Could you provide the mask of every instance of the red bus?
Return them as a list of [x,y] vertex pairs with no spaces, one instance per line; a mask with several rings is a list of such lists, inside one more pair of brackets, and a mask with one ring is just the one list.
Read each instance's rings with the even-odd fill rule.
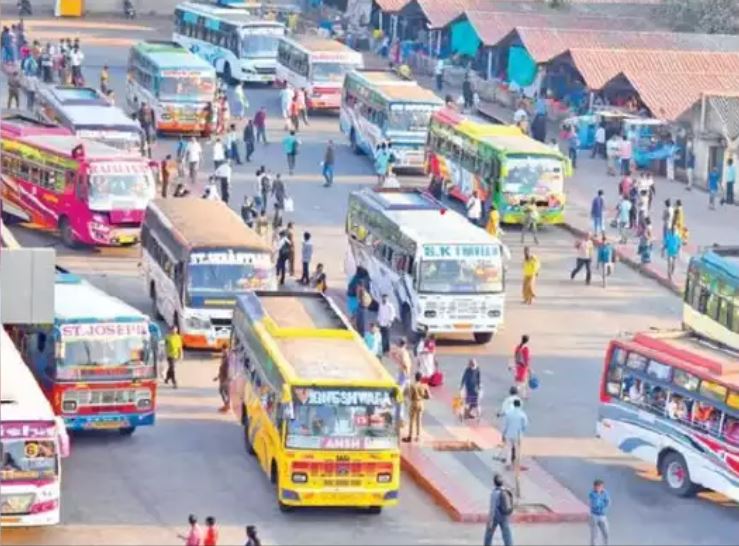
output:
[[70,134],[66,129],[37,122],[21,116],[12,116],[3,120],[0,132],[2,139],[2,190],[3,212],[41,228],[58,230],[65,244],[72,247],[78,243],[100,246],[114,246],[135,244],[139,239],[140,227],[147,204],[155,196],[156,188],[154,175],[155,163],[145,158],[95,141],[83,140]]

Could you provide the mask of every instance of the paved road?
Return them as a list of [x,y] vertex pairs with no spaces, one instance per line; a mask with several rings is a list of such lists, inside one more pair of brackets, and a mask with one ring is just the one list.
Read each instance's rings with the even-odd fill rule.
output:
[[[241,525],[257,522],[270,543],[341,544],[354,543],[479,543],[481,526],[451,523],[408,479],[403,486],[401,506],[373,518],[342,511],[314,511],[283,515],[276,510],[272,490],[252,459],[245,457],[240,432],[235,422],[214,412],[219,402],[212,382],[216,366],[214,358],[191,354],[181,370],[182,386],[177,392],[162,388],[157,426],[137,431],[133,438],[85,437],[75,439],[72,458],[65,462],[63,525],[50,530],[3,532],[7,544],[174,543],[188,512],[217,516],[224,526],[225,543],[242,541]],[[515,231],[504,236],[513,253],[508,289],[506,329],[487,346],[474,346],[463,340],[444,341],[439,354],[448,380],[455,382],[470,355],[480,359],[486,388],[485,411],[490,416],[510,381],[506,367],[511,350],[521,333],[531,334],[535,367],[544,384],[530,402],[531,436],[539,437],[537,459],[575,494],[585,495],[594,476],[605,478],[614,500],[612,518],[613,542],[641,544],[680,543],[736,544],[737,507],[704,500],[680,500],[667,495],[646,468],[629,459],[604,459],[593,436],[603,353],[607,340],[622,331],[679,325],[679,299],[624,267],[618,269],[608,290],[567,279],[575,254],[571,237],[554,228],[543,234],[539,254],[544,264],[537,303],[528,309],[520,305],[520,248]],[[316,117],[304,135],[296,175],[286,180],[298,209],[289,217],[299,229],[314,233],[317,259],[327,264],[331,286],[340,288],[345,281],[340,270],[345,246],[342,229],[347,193],[372,181],[369,160],[353,155],[338,132],[335,117]],[[55,238],[17,228],[16,233],[22,244],[55,245],[60,250],[60,263],[87,276],[90,280],[142,309],[148,309],[146,293],[136,273],[137,250],[71,251],[58,247]],[[257,88],[248,94],[253,109],[265,104],[272,116],[271,145],[259,148],[255,158],[277,172],[287,170],[281,151],[276,92]],[[585,543],[587,535],[583,526],[564,525],[517,528],[518,543]],[[87,51],[89,65],[111,64],[118,97],[123,97],[124,49],[112,42]],[[328,137],[338,142],[336,187],[322,189],[319,163]],[[254,165],[235,169],[232,204],[240,203],[246,193],[253,193]],[[160,158],[174,143],[160,140],[156,153]],[[94,31],[102,44],[111,30]],[[96,81],[96,72],[90,72],[87,81]]]

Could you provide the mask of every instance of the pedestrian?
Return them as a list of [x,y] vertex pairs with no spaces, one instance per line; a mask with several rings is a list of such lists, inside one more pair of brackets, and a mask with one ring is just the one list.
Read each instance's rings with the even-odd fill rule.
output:
[[409,399],[410,403],[408,435],[403,440],[404,442],[419,441],[421,430],[422,416],[424,409],[424,401],[430,399],[430,393],[427,385],[421,381],[423,375],[417,371],[414,377],[414,381],[409,388]]
[[434,335],[425,330],[421,336],[417,345],[416,354],[418,369],[422,376],[422,382],[428,384],[436,368],[435,364],[436,360],[436,341]]
[[685,243],[685,235],[686,228],[685,223],[685,215],[683,206],[681,200],[677,199],[675,203],[675,208],[673,216],[673,228]]
[[203,542],[203,546],[217,546],[219,538],[219,531],[216,525],[215,517],[211,516],[207,516],[205,521],[206,523],[206,527],[205,536]]
[[485,228],[488,233],[493,237],[497,238],[500,232],[500,214],[495,205],[491,203],[490,209],[488,213],[488,219]]
[[615,253],[613,247],[604,233],[597,250],[597,263],[598,269],[601,273],[603,286],[605,289],[607,282],[607,278],[612,274],[613,270]]
[[464,109],[467,110],[471,109],[474,103],[474,92],[472,83],[470,77],[469,70],[465,75],[462,86],[462,93],[464,104]]
[[672,280],[676,266],[677,258],[678,260],[680,254],[682,243],[680,235],[673,227],[669,228],[664,240],[664,250],[667,262],[667,269],[668,279]]
[[217,137],[212,145],[212,155],[214,170],[217,170],[226,160],[226,149],[220,137]]
[[604,123],[600,123],[597,128],[595,132],[594,139],[594,143],[591,158],[595,158],[599,156],[606,159],[606,131]]
[[310,263],[312,259],[313,251],[313,244],[311,240],[311,233],[307,232],[304,232],[301,250],[302,269],[302,273],[299,283],[308,286],[310,281],[309,277],[310,267]]
[[653,243],[651,221],[649,217],[645,217],[639,238],[637,250],[640,257],[641,264],[644,265],[651,263],[651,255]]
[[512,546],[513,542],[509,519],[513,512],[514,508],[514,501],[512,492],[508,489],[504,487],[504,482],[502,476],[496,473],[493,478],[494,486],[490,499],[490,504],[483,542],[484,546],[492,546],[494,535],[497,528],[500,527],[504,546]]
[[354,316],[355,328],[361,337],[364,336],[366,328],[366,315],[372,300],[371,296],[363,280],[357,284],[357,305]]
[[218,183],[219,187],[219,192],[222,200],[227,204],[229,203],[230,193],[230,188],[232,173],[232,168],[229,160],[227,159],[219,165],[214,172],[214,176]]
[[203,112],[203,119],[205,120],[203,134],[204,137],[210,139],[216,128],[217,118],[213,101],[206,102]]
[[379,326],[382,339],[382,353],[387,354],[390,349],[390,332],[394,321],[396,320],[397,316],[396,310],[394,306],[389,300],[387,294],[382,294],[380,305],[378,306],[377,317],[377,321]]
[[24,89],[26,97],[26,110],[33,111],[35,104],[36,93],[37,93],[39,84],[38,77],[38,64],[32,55],[28,54],[21,63],[21,70],[24,82],[21,86]]
[[84,84],[81,69],[85,56],[81,50],[77,41],[75,43],[70,54],[70,59],[72,78],[73,85],[80,87]]
[[180,135],[176,146],[175,155],[176,160],[177,164],[177,174],[179,178],[184,177],[185,169],[187,143],[182,135]]
[[591,209],[590,213],[593,227],[593,233],[597,236],[605,232],[604,217],[605,205],[604,194],[603,190],[598,190],[597,194],[593,199],[591,203]]
[[632,204],[628,196],[629,195],[623,195],[621,200],[617,206],[617,226],[620,238],[620,243],[624,244],[628,242],[628,228],[630,227],[631,219]]
[[[503,401],[500,409],[496,416],[500,418],[507,414],[511,410],[513,409],[513,405],[516,400],[522,401],[518,393],[518,388],[515,386],[511,386],[509,389],[509,394]],[[521,403],[521,407],[523,407],[523,403]]]
[[721,176],[718,165],[714,165],[714,166],[709,173],[708,178],[709,206],[712,210],[716,208],[715,205],[716,197],[719,192],[721,188]]
[[624,175],[630,174],[631,170],[631,163],[633,152],[633,146],[632,141],[624,136],[623,135],[619,147],[619,154],[621,174]]
[[166,372],[164,383],[167,384],[171,381],[173,388],[177,389],[176,370],[176,366],[177,362],[181,361],[183,357],[183,347],[182,338],[179,333],[177,325],[172,325],[168,333],[165,337],[165,347],[168,366]]
[[47,43],[43,51],[42,52],[39,60],[40,62],[42,73],[42,80],[46,83],[53,83],[53,59],[51,49],[51,44]]
[[503,425],[502,436],[505,447],[505,461],[507,468],[511,468],[514,464],[519,466],[521,459],[521,440],[528,427],[528,417],[523,409],[521,400],[514,400],[512,409],[503,416]]
[[593,483],[593,488],[589,493],[588,497],[590,510],[590,517],[589,521],[590,531],[590,545],[595,546],[599,533],[604,545],[607,546],[609,541],[609,529],[607,515],[611,502],[610,497],[604,486],[604,482],[600,479],[596,479]]
[[514,357],[513,370],[515,383],[518,395],[523,399],[528,399],[528,383],[531,376],[530,355],[530,351],[528,346],[529,340],[529,335],[522,335],[521,340],[514,350]]
[[288,222],[286,229],[286,235],[290,243],[290,254],[288,258],[288,271],[290,276],[293,277],[295,276],[295,246],[294,226],[293,222]]
[[297,98],[297,91],[295,91],[291,100],[289,108],[289,130],[295,132],[299,131],[300,119],[300,109]]
[[576,131],[574,127],[569,127],[568,129],[566,141],[567,141],[568,156],[571,162],[573,170],[577,168],[578,149],[580,145],[580,141]]
[[273,190],[271,177],[263,164],[257,172],[257,178],[259,193],[261,200],[261,211],[264,215],[268,209],[268,200]]
[[461,396],[464,401],[464,418],[470,419],[479,417],[479,408],[480,398],[482,390],[481,385],[481,373],[475,358],[468,360],[468,364],[463,373],[460,385],[460,392]]
[[523,286],[522,290],[523,296],[523,303],[531,305],[536,296],[535,289],[535,282],[540,270],[540,263],[538,257],[531,252],[530,248],[527,245],[524,249],[523,274]]
[[281,112],[284,123],[285,130],[290,130],[290,108],[294,97],[294,93],[293,89],[286,82],[284,86],[280,91],[279,96],[280,98]]
[[238,147],[239,142],[237,129],[235,124],[230,124],[228,133],[226,135],[225,151],[226,151],[227,158],[239,165],[242,164]]
[[690,191],[692,188],[694,178],[695,162],[695,154],[694,154],[692,141],[687,141],[686,144],[685,173],[686,171],[686,190]]
[[444,78],[443,80],[444,70],[444,59],[438,58],[434,70],[436,86],[437,91],[441,92],[443,88],[443,84]]
[[197,522],[197,517],[191,513],[188,518],[189,529],[187,535],[178,534],[178,538],[179,538],[185,541],[185,546],[203,546],[203,537],[202,532]]
[[369,329],[364,335],[364,342],[372,354],[379,358],[382,358],[382,351],[381,334],[377,323],[372,322]]
[[672,228],[674,219],[674,209],[670,199],[666,199],[664,203],[664,207],[662,215],[662,241],[661,256],[664,257],[665,255],[665,249],[667,236],[669,232]]
[[735,203],[734,195],[734,191],[736,179],[736,169],[733,158],[728,158],[727,164],[724,175],[726,186],[725,199],[725,203],[732,205]]
[[167,154],[161,162],[160,166],[161,180],[161,194],[164,199],[168,196],[168,190],[174,169],[171,154]]
[[335,155],[333,140],[329,140],[326,148],[322,165],[322,173],[325,180],[324,187],[330,187],[333,183]]
[[396,364],[398,369],[397,382],[400,392],[404,392],[408,387],[411,375],[412,365],[412,361],[410,353],[407,346],[407,342],[405,338],[400,338],[396,341],[396,345],[391,352],[391,357]]
[[295,130],[291,130],[288,135],[284,137],[282,142],[283,150],[286,155],[289,174],[292,175],[294,172],[298,150],[299,142],[296,136]]
[[215,176],[211,176],[208,180],[203,192],[202,197],[203,199],[216,201],[217,200],[221,200],[220,191],[219,193],[217,181]]
[[284,286],[287,269],[287,264],[291,250],[290,247],[290,242],[285,231],[280,232],[280,233],[280,238],[277,244],[277,250],[276,273],[278,277],[280,286]]
[[104,65],[101,70],[100,74],[99,81],[100,90],[103,95],[107,95],[110,88],[110,80],[109,67],[108,65]]
[[267,115],[265,107],[262,106],[259,110],[254,117],[254,125],[256,129],[256,141],[258,142],[261,140],[265,145],[268,144],[266,133],[266,125]]
[[21,83],[19,74],[17,70],[13,69],[8,75],[8,90],[7,109],[11,109],[14,102],[16,108],[20,108],[19,95],[20,95]]
[[242,119],[246,116],[249,107],[249,103],[244,90],[243,84],[237,83],[234,88],[234,95],[236,106],[236,110],[234,114],[237,119]]
[[229,389],[230,385],[229,370],[228,353],[223,350],[221,357],[217,375],[213,380],[214,382],[218,381],[218,391],[224,405],[218,410],[221,414],[229,411],[230,403],[230,393]]
[[327,278],[324,270],[324,266],[322,263],[318,263],[315,271],[312,278],[312,284],[318,292],[325,294],[327,290]]
[[482,202],[478,196],[477,191],[473,191],[471,195],[466,204],[466,209],[467,219],[472,223],[479,226],[482,215]]
[[255,131],[254,124],[252,119],[248,119],[243,131],[243,138],[245,146],[245,162],[251,162],[251,156],[253,155],[255,148]]
[[305,88],[296,90],[295,97],[299,115],[304,125],[307,126],[309,125],[308,117],[307,100],[307,92]]
[[280,174],[276,174],[271,190],[275,200],[274,207],[274,212],[273,225],[277,230],[282,224],[282,220],[285,209],[285,204],[287,196],[285,185],[281,178]]
[[254,228],[254,223],[257,216],[257,211],[254,205],[254,201],[247,195],[245,195],[240,211],[242,219],[246,225],[250,228]]
[[540,219],[540,214],[536,203],[536,199],[533,197],[523,205],[523,222],[521,233],[521,243],[525,243],[525,236],[526,232],[530,232],[533,236],[535,244],[539,245],[538,236],[538,226]]
[[591,281],[591,268],[593,252],[592,234],[588,233],[580,240],[576,242],[575,246],[577,250],[576,264],[570,275],[570,279],[573,280],[580,270],[584,267],[586,271],[586,277],[585,281],[586,285],[589,285]]
[[376,173],[378,177],[378,184],[381,188],[383,186],[388,175],[389,163],[389,155],[386,144],[383,142],[377,146],[375,153],[374,165]]
[[197,176],[202,155],[202,148],[195,136],[193,136],[187,146],[185,151],[185,155],[188,165],[188,172],[191,185],[195,185],[197,181]]
[[261,546],[261,541],[258,537],[256,526],[252,525],[248,525],[246,528],[246,532],[247,540],[244,546]]

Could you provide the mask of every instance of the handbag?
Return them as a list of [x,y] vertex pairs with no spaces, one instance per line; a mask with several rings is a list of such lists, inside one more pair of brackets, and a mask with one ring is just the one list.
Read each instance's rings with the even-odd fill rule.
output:
[[528,385],[531,390],[535,390],[539,388],[540,382],[537,376],[536,376],[532,374],[529,379],[528,384]]
[[294,201],[291,196],[290,198],[289,196],[285,198],[284,204],[284,208],[285,212],[294,212]]

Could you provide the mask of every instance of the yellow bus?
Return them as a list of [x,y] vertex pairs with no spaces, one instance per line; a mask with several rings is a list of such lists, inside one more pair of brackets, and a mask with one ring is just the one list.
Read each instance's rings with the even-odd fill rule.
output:
[[263,470],[275,485],[279,508],[285,512],[297,506],[338,506],[364,508],[378,514],[383,507],[397,504],[400,478],[399,429],[401,394],[395,381],[364,343],[332,301],[320,293],[256,291],[239,296],[234,311],[232,336],[228,355],[231,375],[231,407],[241,419],[247,451],[257,458]]

